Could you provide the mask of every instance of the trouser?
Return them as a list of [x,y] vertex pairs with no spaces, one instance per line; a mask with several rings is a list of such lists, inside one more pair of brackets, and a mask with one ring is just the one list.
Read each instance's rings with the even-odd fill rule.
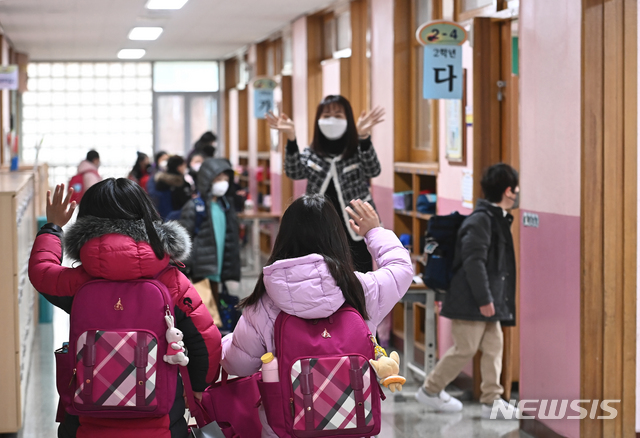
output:
[[481,364],[480,363],[482,381],[480,403],[491,404],[502,395],[504,390],[500,382],[500,377],[502,368],[503,338],[500,322],[467,321],[453,319],[451,330],[454,344],[439,361],[435,368],[426,378],[424,388],[429,394],[436,394],[443,390],[448,384],[454,380],[474,356],[478,350],[482,351]]

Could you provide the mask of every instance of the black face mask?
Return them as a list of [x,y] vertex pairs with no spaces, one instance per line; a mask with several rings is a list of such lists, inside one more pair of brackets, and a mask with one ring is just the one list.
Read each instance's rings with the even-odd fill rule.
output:
[[517,192],[515,198],[513,198],[509,197],[509,199],[513,200],[514,202],[513,206],[511,208],[512,210],[517,209],[520,207],[520,192]]

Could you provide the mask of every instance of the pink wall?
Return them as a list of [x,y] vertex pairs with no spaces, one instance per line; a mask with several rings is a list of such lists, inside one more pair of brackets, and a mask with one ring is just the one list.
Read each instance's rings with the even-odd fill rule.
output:
[[322,74],[323,96],[334,95],[341,95],[341,68],[340,59],[332,59],[330,60],[326,60],[322,62]]
[[394,116],[394,38],[394,2],[390,0],[371,0],[371,101],[372,107],[381,106],[386,110],[385,122],[373,128],[372,140],[382,166],[382,171],[380,176],[372,180],[372,186],[373,196],[382,221],[388,227],[393,227],[393,206],[392,199],[394,179],[394,128],[393,124]]
[[[521,330],[521,355],[520,396],[524,399],[554,398],[571,400],[580,398],[580,259],[581,55],[581,0],[538,0],[534,2],[522,2],[520,12],[520,106],[522,211],[539,214],[540,228],[522,227],[521,236],[520,302],[519,323]],[[579,420],[540,420],[559,434],[572,438],[580,435]]]

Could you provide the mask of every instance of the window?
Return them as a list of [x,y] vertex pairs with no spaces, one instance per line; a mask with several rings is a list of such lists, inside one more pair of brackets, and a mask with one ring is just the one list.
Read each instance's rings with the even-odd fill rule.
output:
[[219,88],[218,62],[155,62],[153,68],[153,91],[158,92],[217,92]]
[[33,163],[36,159],[36,145],[42,140],[38,161],[48,163],[50,167],[50,185],[65,183],[77,172],[77,166],[89,150],[96,149],[100,154],[102,163],[100,172],[103,177],[126,177],[135,161],[137,150],[151,155],[153,146],[152,115],[151,63],[32,63],[28,66],[29,80],[29,90],[23,94],[23,139],[22,160],[27,163]]
[[324,16],[323,35],[323,58],[326,59],[351,57],[351,52],[352,35],[351,32],[351,18],[350,5],[346,4],[328,13]]

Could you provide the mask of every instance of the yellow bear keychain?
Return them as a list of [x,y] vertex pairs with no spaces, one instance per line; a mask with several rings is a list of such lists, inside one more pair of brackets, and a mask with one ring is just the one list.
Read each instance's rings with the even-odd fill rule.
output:
[[369,361],[375,372],[379,380],[380,384],[388,388],[393,392],[402,390],[402,385],[406,384],[406,379],[399,375],[399,365],[400,361],[399,356],[394,350],[388,357],[384,348],[383,348],[377,344],[377,342],[373,336],[370,337],[375,346],[375,354],[376,360],[372,359]]

